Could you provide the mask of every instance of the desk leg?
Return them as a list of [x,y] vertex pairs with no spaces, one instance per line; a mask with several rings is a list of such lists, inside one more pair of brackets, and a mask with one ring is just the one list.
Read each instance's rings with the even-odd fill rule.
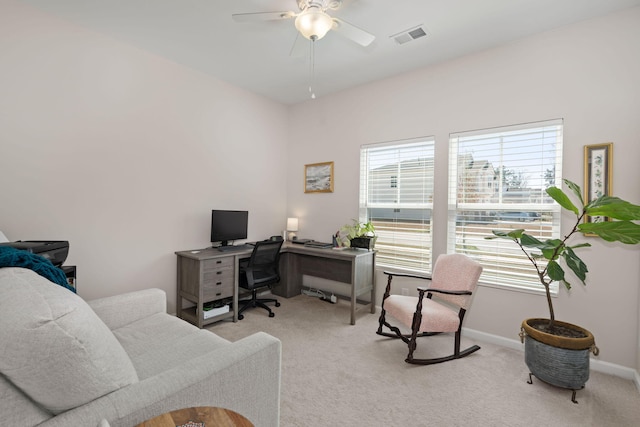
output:
[[351,302],[351,315],[350,324],[355,326],[356,322],[355,316],[356,310],[356,298],[357,300],[356,293],[356,284],[352,282],[351,291],[351,298],[350,304]]

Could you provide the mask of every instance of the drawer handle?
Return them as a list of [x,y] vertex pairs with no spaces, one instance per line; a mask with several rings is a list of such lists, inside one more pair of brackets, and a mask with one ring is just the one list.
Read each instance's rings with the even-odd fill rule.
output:
[[216,296],[221,296],[222,293],[216,293]]
[[216,285],[217,286],[221,285],[223,283],[221,282],[217,282]]
[[221,264],[223,262],[221,260],[217,260],[216,262],[217,264]]
[[222,273],[223,272],[219,271],[215,273],[218,275],[221,275]]

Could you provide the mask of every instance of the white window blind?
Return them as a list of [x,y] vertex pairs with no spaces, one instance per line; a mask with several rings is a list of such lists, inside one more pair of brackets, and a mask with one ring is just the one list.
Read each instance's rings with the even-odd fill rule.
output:
[[[506,239],[485,240],[484,236],[491,236],[493,229],[506,230],[521,229],[541,240],[560,237],[560,207],[546,194],[545,189],[552,185],[561,186],[562,145],[563,121],[559,119],[549,121],[475,131],[450,134],[449,197],[448,224],[448,252],[464,253],[479,261],[484,267],[480,281],[484,284],[535,292],[544,291],[534,268],[516,244]],[[553,288],[557,293],[557,284]]]
[[433,193],[434,159],[434,137],[428,137],[389,143],[365,145],[361,147],[360,206],[360,220],[369,220],[374,224],[377,236],[376,246],[376,264],[383,267],[393,267],[410,270],[429,271],[431,266],[431,225]]

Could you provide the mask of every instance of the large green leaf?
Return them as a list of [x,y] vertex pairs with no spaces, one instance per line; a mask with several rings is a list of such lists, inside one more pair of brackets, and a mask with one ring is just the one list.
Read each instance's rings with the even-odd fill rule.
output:
[[548,260],[555,260],[562,251],[562,249],[557,249],[562,246],[562,241],[558,239],[548,239],[542,242],[536,247],[541,250],[543,257]]
[[567,187],[573,191],[573,192],[577,197],[581,204],[582,205],[584,205],[584,201],[583,201],[581,189],[578,185],[567,179],[563,179],[564,182]]
[[605,216],[620,220],[640,220],[640,207],[617,197],[607,196],[601,196],[588,204],[586,207],[586,213],[591,216]]
[[493,236],[486,236],[485,239],[488,239],[503,238],[511,240],[520,239],[522,235],[525,230],[523,229],[515,229],[517,230],[506,231],[496,230],[492,230]]
[[564,208],[573,212],[577,215],[581,214],[577,207],[573,204],[567,195],[559,188],[553,186],[546,189],[547,194],[551,197],[557,202]]
[[564,275],[564,271],[560,265],[555,261],[550,261],[547,267],[547,274],[551,280],[556,281],[561,281],[569,291],[571,288],[571,284],[565,280]]
[[543,242],[532,236],[524,233],[522,233],[521,236],[521,244],[526,247],[534,247],[542,249],[545,245]]
[[543,249],[542,252],[543,257],[548,260],[557,259],[558,255],[558,251],[557,253],[555,249]]
[[585,281],[588,270],[586,265],[575,253],[570,247],[566,247],[563,256],[566,264],[581,281],[582,283],[586,285]]
[[640,225],[637,224],[630,221],[604,221],[606,222],[588,223],[583,223],[578,225],[578,229],[582,232],[595,234],[607,241],[618,241],[627,244],[636,244],[640,243]]
[[592,245],[589,243],[581,243],[577,245],[570,246],[571,249],[574,249],[584,247],[589,247]]
[[555,281],[559,281],[564,280],[564,271],[560,265],[555,261],[550,261],[547,266],[547,274],[551,280]]

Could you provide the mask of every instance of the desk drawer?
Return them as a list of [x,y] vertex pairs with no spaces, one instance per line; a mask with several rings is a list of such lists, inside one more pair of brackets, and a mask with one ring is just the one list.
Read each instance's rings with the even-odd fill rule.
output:
[[234,288],[233,283],[233,279],[229,280],[211,283],[203,284],[203,297],[204,301],[211,301],[229,297],[232,297]]
[[217,283],[222,281],[227,282],[233,283],[233,268],[226,268],[228,269],[207,270],[203,271],[202,284],[204,286]]
[[233,268],[234,262],[234,257],[223,257],[219,258],[209,259],[201,261],[203,271],[209,271],[218,269]]

